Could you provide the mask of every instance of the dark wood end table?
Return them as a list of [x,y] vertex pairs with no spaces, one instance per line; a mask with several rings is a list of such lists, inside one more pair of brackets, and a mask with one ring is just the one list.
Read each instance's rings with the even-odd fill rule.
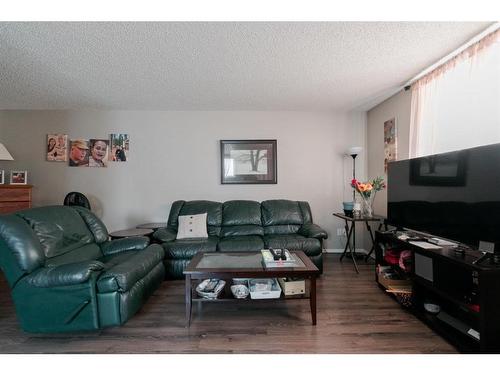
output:
[[153,229],[142,229],[133,228],[129,229],[116,231],[109,233],[109,235],[111,239],[115,239],[129,237],[144,236],[148,236],[153,233]]
[[348,252],[349,253],[353,261],[354,266],[357,273],[359,274],[358,267],[356,261],[356,245],[355,234],[356,230],[355,226],[356,222],[364,222],[366,226],[367,231],[369,232],[372,245],[370,250],[365,256],[365,262],[366,262],[375,248],[375,241],[373,233],[369,222],[379,222],[379,231],[386,217],[375,215],[368,217],[362,216],[358,217],[354,217],[348,216],[342,213],[334,213],[332,215],[344,220],[347,239],[344,251],[340,258],[341,262]]
[[141,224],[136,226],[137,229],[150,229],[155,230],[161,228],[167,227],[167,223],[165,222],[155,222],[153,223],[149,223]]
[[[226,280],[230,280],[234,278],[272,278],[299,277],[304,279],[308,279],[310,284],[309,297],[304,297],[299,299],[309,299],[311,312],[312,324],[316,325],[317,321],[316,312],[316,278],[320,275],[320,271],[302,251],[290,251],[294,254],[301,260],[304,266],[298,267],[287,267],[265,268],[261,260],[255,261],[252,265],[248,260],[249,258],[256,259],[256,255],[262,255],[257,252],[229,252],[199,253],[194,256],[184,271],[185,279],[186,324],[188,328],[191,322],[192,306],[192,301],[205,302],[237,302],[248,303],[257,301],[262,302],[268,302],[282,300],[284,299],[283,292],[279,299],[266,299],[252,300],[249,295],[246,299],[237,299],[233,297],[230,291],[230,283],[226,282],[223,298],[219,298],[212,300],[195,297],[193,299],[193,291],[192,284],[193,280],[201,280],[209,278],[214,278]],[[216,257],[218,256],[226,257],[221,262],[227,262],[227,266],[211,267],[199,267],[201,261],[206,257]],[[244,264],[244,267],[239,267],[240,264]],[[246,259],[240,259],[246,257]]]

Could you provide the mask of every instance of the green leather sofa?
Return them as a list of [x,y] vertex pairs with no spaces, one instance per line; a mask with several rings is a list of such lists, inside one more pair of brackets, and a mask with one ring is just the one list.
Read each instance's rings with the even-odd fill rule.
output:
[[163,263],[164,251],[159,244],[149,245],[149,239],[145,237],[127,238],[109,241],[106,227],[95,215],[85,208],[73,206],[50,206],[21,211],[14,214],[0,216],[0,266],[6,277],[11,290],[18,318],[24,330],[30,332],[60,332],[82,330],[93,330],[123,324],[135,314],[164,279],[165,271]]
[[[183,277],[182,272],[193,256],[199,252],[232,251],[259,251],[264,248],[286,248],[292,250],[303,250],[322,272],[323,261],[322,254],[322,241],[327,238],[327,233],[317,225],[313,224],[310,207],[307,202],[286,200],[267,200],[260,203],[255,201],[243,200],[235,200],[222,203],[218,202],[200,200],[196,201],[179,201],[173,202],[166,227],[155,231],[154,238],[161,243],[166,253],[164,261],[168,278],[174,279]],[[186,239],[176,240],[178,224],[178,216],[198,214],[207,212],[207,229],[209,237],[205,239]]]

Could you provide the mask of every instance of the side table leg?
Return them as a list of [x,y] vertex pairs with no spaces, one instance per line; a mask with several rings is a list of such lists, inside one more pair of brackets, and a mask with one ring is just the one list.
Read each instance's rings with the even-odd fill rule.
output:
[[316,276],[312,276],[310,279],[310,305],[312,321],[312,325],[316,325],[317,323],[316,312]]
[[190,275],[186,275],[185,282],[185,294],[186,314],[186,327],[190,327],[191,320],[192,300],[192,294],[191,287],[192,289],[191,282],[191,277]]
[[[367,262],[370,256],[371,255],[375,248],[375,241],[371,227],[368,222],[369,221],[365,221],[366,225],[368,231],[370,235],[371,243],[372,245],[370,250],[365,256],[365,262]],[[380,226],[379,227],[380,229]]]
[[359,271],[358,266],[356,260],[356,237],[355,222],[353,222],[351,226],[350,237],[349,235],[350,239],[352,236],[352,246],[350,254],[357,274],[359,274]]
[[346,254],[349,248],[349,253],[353,253],[352,252],[351,244],[350,244],[353,227],[353,224],[351,224],[351,228],[349,228],[348,222],[346,219],[345,223],[346,237],[347,235],[346,244],[344,250],[340,258],[340,261],[341,263]]

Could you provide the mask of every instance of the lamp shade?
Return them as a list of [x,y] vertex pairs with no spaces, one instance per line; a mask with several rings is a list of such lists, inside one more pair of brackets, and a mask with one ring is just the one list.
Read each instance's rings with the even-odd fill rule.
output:
[[355,147],[350,147],[348,150],[348,155],[352,155],[351,156],[360,154],[362,152],[363,148],[358,146],[353,146]]
[[12,156],[1,142],[0,144],[0,160],[14,160]]

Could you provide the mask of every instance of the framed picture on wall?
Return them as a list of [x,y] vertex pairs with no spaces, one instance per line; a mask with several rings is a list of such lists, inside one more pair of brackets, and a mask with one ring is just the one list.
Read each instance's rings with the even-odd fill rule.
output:
[[10,174],[10,184],[15,185],[20,185],[27,184],[27,171],[11,171]]
[[110,145],[109,160],[117,162],[125,162],[129,159],[130,140],[128,134],[110,134]]
[[89,159],[89,167],[107,167],[109,146],[109,140],[103,139],[89,139],[89,148],[90,152]]
[[396,120],[397,119],[393,118],[384,122],[384,170],[387,174],[387,166],[388,162],[392,161],[397,160],[397,137]]
[[74,139],[70,141],[69,164],[70,167],[88,167],[89,163],[89,141],[85,139]]
[[221,160],[221,184],[277,184],[277,140],[220,140]]
[[52,161],[67,162],[68,158],[67,144],[68,142],[68,135],[64,134],[47,134],[47,148],[46,161]]
[[0,170],[0,184],[4,184],[5,182],[5,177],[4,179],[5,174],[4,170]]

